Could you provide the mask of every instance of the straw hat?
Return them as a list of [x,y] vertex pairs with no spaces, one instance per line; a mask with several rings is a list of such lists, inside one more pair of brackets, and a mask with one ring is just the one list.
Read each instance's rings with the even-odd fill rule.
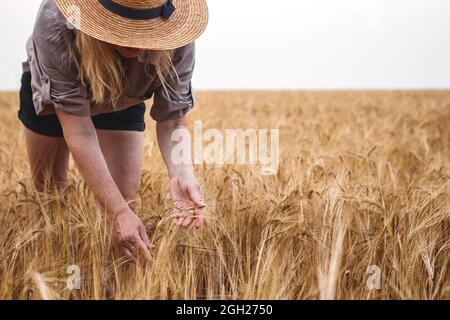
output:
[[121,46],[153,50],[167,50],[179,48],[192,42],[200,36],[206,28],[208,21],[208,8],[205,0],[56,0],[56,4],[62,13],[75,28],[97,39],[110,43]]

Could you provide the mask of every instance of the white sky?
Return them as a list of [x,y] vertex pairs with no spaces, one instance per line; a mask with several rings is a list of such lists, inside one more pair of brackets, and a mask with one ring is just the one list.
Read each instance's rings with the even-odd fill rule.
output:
[[[446,0],[239,0],[209,0],[210,12],[210,24],[207,31],[197,43],[198,50],[194,86],[198,89],[282,89],[409,88],[450,88],[450,1]],[[1,0],[0,25],[2,43],[0,53],[0,90],[18,89],[21,70],[21,61],[25,59],[24,43],[31,31],[40,0]]]

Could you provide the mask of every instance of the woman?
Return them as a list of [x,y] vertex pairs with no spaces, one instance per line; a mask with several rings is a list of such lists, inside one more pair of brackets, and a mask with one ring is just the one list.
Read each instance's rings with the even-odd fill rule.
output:
[[[204,0],[44,0],[39,11],[33,33],[27,44],[28,60],[24,65],[19,116],[24,125],[28,157],[35,186],[43,192],[44,178],[48,172],[52,182],[62,191],[66,187],[69,157],[71,153],[80,173],[107,213],[116,223],[120,249],[127,258],[149,257],[150,242],[142,223],[130,206],[136,196],[142,163],[145,100],[155,97],[150,116],[157,122],[157,137],[162,155],[167,166],[174,206],[181,210],[191,209],[194,217],[176,218],[175,224],[186,227],[194,223],[197,228],[202,227],[204,206],[201,188],[194,175],[191,163],[178,163],[171,160],[171,151],[174,146],[171,137],[174,130],[186,130],[184,117],[193,106],[191,81],[194,64],[194,42],[205,30],[208,19],[208,10]],[[185,139],[183,149],[190,151],[190,142]]]

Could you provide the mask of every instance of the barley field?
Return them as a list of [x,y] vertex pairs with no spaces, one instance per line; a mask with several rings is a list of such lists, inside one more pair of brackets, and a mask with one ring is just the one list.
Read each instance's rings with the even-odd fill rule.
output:
[[[416,91],[412,92],[201,92],[197,94],[197,107],[189,115],[189,121],[202,120],[204,128],[280,128],[280,166],[276,175],[261,175],[258,166],[232,165],[221,166],[203,165],[195,166],[198,178],[205,188],[208,209],[205,227],[200,230],[178,228],[165,219],[171,210],[167,175],[156,143],[154,122],[147,120],[145,159],[136,211],[143,221],[155,246],[151,263],[144,265],[128,263],[117,252],[110,221],[99,211],[93,196],[71,163],[69,188],[64,195],[37,194],[32,188],[28,172],[22,128],[16,117],[18,98],[16,93],[3,93],[0,100],[0,299],[450,299],[450,201],[449,197],[450,153],[450,91]],[[80,289],[67,287],[68,279],[77,267],[81,273]]]

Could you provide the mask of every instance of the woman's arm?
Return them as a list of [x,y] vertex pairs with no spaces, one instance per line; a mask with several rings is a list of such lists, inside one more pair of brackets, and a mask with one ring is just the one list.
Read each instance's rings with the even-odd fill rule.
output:
[[[185,117],[177,120],[173,120],[157,123],[157,136],[159,147],[168,170],[169,176],[171,179],[178,176],[183,173],[193,173],[191,142],[191,136],[189,131],[186,126],[186,122]],[[183,150],[186,155],[181,162],[181,158],[173,159],[172,156],[172,152],[175,147],[179,150]],[[175,141],[171,140],[176,137]],[[175,131],[177,131],[175,136]]]
[[[82,176],[87,184],[96,196],[101,205],[110,216],[115,220],[117,229],[119,233],[119,240],[122,251],[127,257],[135,256],[139,253],[144,255],[145,258],[149,258],[150,254],[147,248],[150,244],[145,230],[139,218],[132,212],[114,181],[108,169],[107,164],[101,151],[94,126],[90,117],[79,117],[57,110],[56,113],[62,126],[65,140],[77,166]],[[137,252],[133,252],[135,247],[140,250]]]
[[195,218],[188,217],[186,218],[176,218],[175,224],[185,227],[189,226],[195,219],[195,228],[200,228],[203,224],[203,216],[205,205],[203,198],[203,192],[201,187],[195,178],[192,161],[191,136],[186,126],[185,117],[181,119],[164,121],[157,124],[157,137],[160,150],[168,170],[170,181],[170,187],[175,208],[185,212],[191,210],[195,213]]

